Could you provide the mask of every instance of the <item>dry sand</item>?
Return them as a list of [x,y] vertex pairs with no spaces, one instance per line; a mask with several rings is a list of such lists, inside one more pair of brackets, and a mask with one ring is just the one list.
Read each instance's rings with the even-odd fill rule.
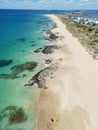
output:
[[42,89],[40,90],[40,94],[38,100],[38,115],[37,126],[37,130],[98,130],[98,62],[93,60],[92,58],[85,50],[81,45],[77,38],[73,37],[71,33],[67,31],[66,26],[54,15],[49,15],[53,21],[57,24],[57,28],[51,30],[55,33],[59,33],[58,35],[64,37],[62,37],[56,41],[53,42],[53,44],[61,46],[61,48],[53,53],[49,55],[49,58],[53,59],[53,62],[59,67],[58,69],[51,78],[47,80],[47,85],[48,89]]

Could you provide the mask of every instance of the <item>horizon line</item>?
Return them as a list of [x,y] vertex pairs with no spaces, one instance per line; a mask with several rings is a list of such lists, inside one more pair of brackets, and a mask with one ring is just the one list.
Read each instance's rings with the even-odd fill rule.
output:
[[0,10],[30,10],[34,11],[32,10],[37,11],[43,11],[41,10],[50,11],[64,11],[77,10],[98,10],[98,9],[66,9],[68,10],[64,9],[23,9],[19,8],[21,9],[8,8],[0,8]]

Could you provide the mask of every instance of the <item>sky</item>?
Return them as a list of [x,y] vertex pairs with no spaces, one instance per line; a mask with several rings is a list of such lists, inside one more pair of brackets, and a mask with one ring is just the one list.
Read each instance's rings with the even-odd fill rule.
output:
[[3,9],[1,8],[6,9],[47,9],[51,10],[52,9],[61,10],[65,10],[80,9],[98,9],[98,0],[0,0],[0,8]]

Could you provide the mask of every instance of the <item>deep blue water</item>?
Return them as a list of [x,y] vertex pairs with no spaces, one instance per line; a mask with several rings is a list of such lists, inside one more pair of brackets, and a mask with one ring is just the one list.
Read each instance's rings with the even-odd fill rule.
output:
[[83,13],[85,17],[92,18],[97,18],[98,20],[98,10],[84,10]]
[[98,10],[19,10],[9,9],[11,10],[7,9],[0,9],[0,16],[6,16],[4,15],[9,16],[16,16],[14,15],[19,16],[31,16],[33,14],[61,14],[71,12],[79,12],[79,11],[84,13],[85,16],[94,17],[92,16],[98,17]]

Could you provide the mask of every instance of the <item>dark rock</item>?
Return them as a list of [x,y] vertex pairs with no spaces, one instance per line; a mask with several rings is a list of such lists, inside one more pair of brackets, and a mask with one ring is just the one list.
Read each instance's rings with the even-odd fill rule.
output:
[[46,65],[47,64],[50,64],[52,61],[48,59],[49,60],[45,60]]
[[[13,79],[20,78],[20,76],[18,76],[18,74],[26,70],[32,71],[32,70],[36,68],[37,64],[36,62],[27,62],[24,64],[14,66],[11,68],[12,72],[13,73],[7,74],[0,74],[0,78],[3,79]],[[25,77],[25,76],[26,75],[22,76]]]
[[51,33],[49,37],[50,40],[55,40],[59,37],[57,36],[53,33]]
[[35,53],[42,52],[43,48],[39,48],[34,51]]
[[23,85],[26,86],[31,86],[35,84],[36,83],[37,84],[39,88],[46,88],[46,78],[53,74],[55,70],[56,72],[57,68],[53,66],[49,67],[47,67],[36,74],[29,80],[27,84]]
[[15,106],[9,106],[5,108],[5,110],[12,111],[16,111],[17,107]]
[[25,64],[17,65],[12,67],[11,70],[14,71],[12,72],[17,74],[24,71],[27,70],[31,71],[36,68],[37,64],[36,62],[26,62]]
[[49,88],[45,86],[44,89],[48,89]]
[[21,77],[16,75],[18,74],[14,74],[12,73],[10,74],[0,74],[0,79],[14,79],[19,78]]
[[59,46],[52,45],[50,46],[45,46],[43,50],[41,51],[46,54],[50,54],[53,53],[54,50],[59,48],[57,47]]
[[55,40],[59,37],[58,36],[52,32],[50,31],[52,30],[48,30],[47,29],[46,34],[45,40],[51,40],[49,41]]
[[27,76],[28,75],[24,74],[22,76],[23,78]]
[[59,32],[56,32],[56,34],[59,34]]
[[23,42],[27,41],[26,40],[25,38],[19,38],[17,39],[16,40],[16,41]]
[[27,117],[24,112],[22,108],[19,108],[14,111],[15,112],[10,113],[9,120],[9,124],[13,124],[25,122],[27,119]]
[[0,67],[3,67],[9,65],[14,61],[12,60],[0,60]]
[[12,125],[13,124],[25,122],[27,120],[27,116],[24,111],[23,108],[21,108],[14,106],[9,106],[5,108],[1,111],[0,112],[0,120],[4,120],[2,119],[6,118],[9,124]]
[[44,46],[43,48],[39,48],[34,51],[34,52],[38,53],[39,52],[43,52],[45,54],[49,54],[53,53],[54,50],[59,48],[59,47],[55,45],[52,45],[48,46]]
[[51,121],[54,122],[54,119],[52,118],[51,117]]

